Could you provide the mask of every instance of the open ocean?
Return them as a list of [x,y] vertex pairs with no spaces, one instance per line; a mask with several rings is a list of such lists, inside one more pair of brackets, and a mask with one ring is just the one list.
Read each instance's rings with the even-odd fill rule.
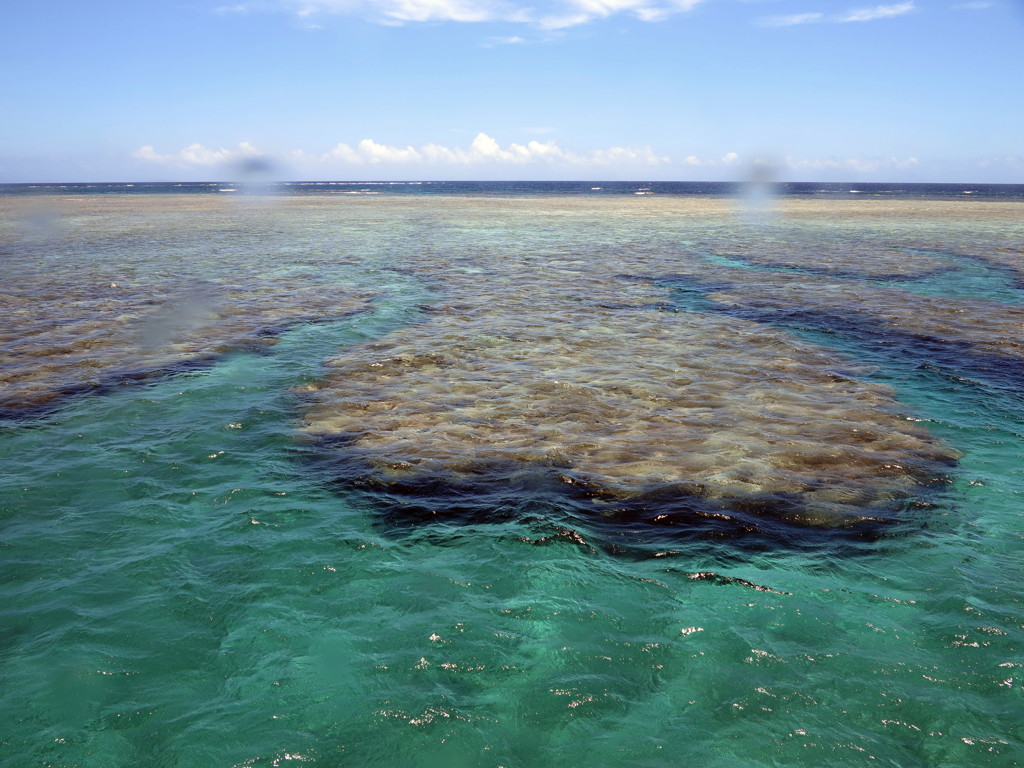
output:
[[1024,185],[786,184],[763,198],[726,183],[334,183],[248,188],[227,183],[0,185],[0,764],[3,768],[546,767],[728,768],[1024,766]]

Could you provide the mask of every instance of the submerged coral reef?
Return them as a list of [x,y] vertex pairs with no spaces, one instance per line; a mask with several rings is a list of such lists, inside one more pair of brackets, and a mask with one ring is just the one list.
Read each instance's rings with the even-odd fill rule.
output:
[[[728,517],[739,510],[813,526],[843,526],[881,515],[943,476],[957,455],[905,414],[887,387],[857,377],[862,371],[845,359],[763,322],[715,310],[738,300],[785,303],[790,311],[837,311],[851,306],[884,327],[907,318],[957,341],[971,341],[987,351],[999,336],[977,333],[979,321],[1005,336],[1013,331],[1015,318],[967,315],[955,304],[910,295],[848,275],[926,277],[947,267],[938,257],[917,258],[896,247],[874,249],[854,239],[840,277],[716,265],[710,244],[722,244],[704,201],[704,230],[683,246],[659,245],[659,231],[674,214],[693,215],[693,205],[673,203],[632,212],[648,229],[634,222],[617,232],[615,218],[628,216],[626,206],[597,208],[562,203],[558,216],[580,216],[580,226],[594,225],[594,237],[577,252],[552,252],[543,235],[545,211],[530,223],[523,206],[468,205],[456,226],[490,234],[471,265],[435,257],[415,263],[412,269],[444,290],[445,300],[431,308],[425,321],[379,341],[346,351],[329,361],[327,377],[310,391],[306,430],[328,442],[349,465],[338,471],[385,489],[448,488],[478,491],[539,474],[593,500],[595,514],[618,515],[626,504],[653,522],[697,515]],[[799,268],[814,239],[803,229],[793,233],[801,248],[766,236],[766,227],[739,231],[760,260]],[[673,303],[672,286],[688,274],[701,288],[712,308],[682,311]],[[834,239],[817,272],[840,271],[842,241]],[[516,257],[500,246],[501,229],[526,245]]]
[[[368,308],[374,292],[344,284],[314,271],[286,267],[255,255],[242,234],[238,248],[221,250],[198,271],[191,257],[183,270],[165,257],[195,241],[197,251],[203,244],[204,231],[188,232],[195,201],[188,200],[166,224],[166,231],[140,231],[132,226],[132,209],[120,200],[79,200],[76,205],[50,212],[54,221],[45,229],[23,238],[4,256],[0,300],[5,312],[0,327],[0,415],[14,415],[44,406],[67,394],[130,381],[206,360],[231,349],[272,345],[278,332],[296,323],[336,318]],[[262,210],[239,211],[228,208],[225,213],[235,230],[254,225]],[[4,200],[12,219],[26,206],[24,200]],[[161,200],[130,201],[138,208],[160,210]],[[210,203],[199,200],[200,210],[209,213]]]
[[[470,495],[486,507],[495,492],[526,487],[529,498],[558,493],[596,516],[683,525],[696,517],[750,524],[762,517],[829,529],[885,518],[944,478],[958,455],[913,418],[861,362],[793,332],[806,326],[840,338],[879,339],[897,353],[960,369],[1013,371],[1019,364],[1024,313],[1016,278],[1024,268],[1010,208],[983,202],[785,200],[776,215],[743,216],[728,199],[705,197],[423,197],[369,199],[303,198],[265,209],[200,198],[78,201],[4,253],[0,335],[0,409],[10,415],[52,403],[63,394],[131,380],[205,360],[228,349],[272,343],[275,334],[296,323],[336,318],[368,308],[375,297],[398,289],[373,282],[386,269],[439,298],[424,305],[421,320],[377,339],[340,349],[301,397],[306,432],[321,449],[332,477],[400,496],[428,495],[432,513],[444,515]],[[970,221],[973,245],[950,252],[950,232]],[[986,301],[957,286],[959,280],[984,280]],[[178,275],[175,253],[191,267]]]

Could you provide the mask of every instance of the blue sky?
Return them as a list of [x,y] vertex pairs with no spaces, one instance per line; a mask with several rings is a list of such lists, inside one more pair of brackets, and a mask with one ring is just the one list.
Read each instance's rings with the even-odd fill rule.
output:
[[288,179],[542,179],[729,180],[742,177],[756,162],[769,162],[785,180],[1024,182],[1024,0],[577,0],[162,0],[9,0],[0,14],[0,182],[228,179],[253,159]]

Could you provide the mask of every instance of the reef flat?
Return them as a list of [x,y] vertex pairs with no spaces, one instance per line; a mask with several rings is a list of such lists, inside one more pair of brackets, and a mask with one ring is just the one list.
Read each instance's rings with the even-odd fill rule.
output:
[[[422,323],[329,359],[324,380],[309,387],[307,429],[350,465],[338,472],[382,488],[492,489],[530,474],[592,498],[595,515],[621,515],[622,504],[657,498],[640,516],[664,524],[703,516],[750,525],[763,516],[830,528],[888,514],[902,501],[941,481],[958,454],[910,418],[887,387],[860,378],[856,364],[773,325],[770,309],[783,314],[848,311],[870,319],[884,336],[890,327],[973,344],[986,353],[1016,354],[1021,311],[968,311],[973,302],[926,297],[864,279],[923,279],[954,268],[948,259],[887,243],[894,235],[871,214],[883,204],[850,203],[843,207],[870,224],[840,226],[822,242],[814,232],[834,220],[835,209],[821,204],[793,204],[786,213],[733,226],[738,213],[728,201],[559,201],[554,207],[535,201],[470,201],[448,204],[438,224],[475,234],[481,247],[450,260],[438,252],[409,262],[409,270],[437,287],[443,296]],[[673,304],[672,285],[702,291],[708,307],[683,309]],[[577,228],[579,250],[545,243],[546,228]],[[720,260],[739,248],[755,268],[723,265]],[[746,317],[715,311],[741,302],[753,309]],[[726,240],[722,219],[732,220]]]
[[47,405],[63,395],[118,385],[207,361],[230,350],[271,346],[281,331],[298,323],[333,319],[367,309],[375,292],[333,280],[329,273],[278,263],[274,254],[260,253],[241,235],[235,248],[229,242],[196,260],[206,241],[187,229],[191,215],[221,212],[223,218],[218,229],[239,232],[269,212],[258,207],[240,208],[229,201],[183,199],[173,218],[165,214],[165,229],[135,223],[147,211],[166,209],[167,200],[133,200],[130,208],[123,199],[78,198],[53,207],[40,222],[36,200],[2,199],[8,221],[18,222],[24,230],[4,255],[0,299],[5,312],[0,328],[0,415],[15,415]]

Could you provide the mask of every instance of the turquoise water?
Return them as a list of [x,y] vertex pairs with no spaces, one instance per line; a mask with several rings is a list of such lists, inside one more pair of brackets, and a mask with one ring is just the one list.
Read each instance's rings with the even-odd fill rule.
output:
[[[855,364],[864,378],[889,384],[911,416],[964,454],[944,489],[907,508],[903,523],[878,540],[845,540],[808,547],[748,548],[736,543],[666,537],[619,554],[602,528],[539,496],[532,515],[396,526],[374,493],[334,482],[302,424],[304,386],[319,381],[324,360],[423,321],[446,287],[421,266],[445,253],[471,272],[476,248],[551,259],[570,253],[679,247],[679,220],[643,209],[619,222],[575,207],[539,221],[465,218],[455,201],[447,208],[299,206],[261,213],[244,229],[166,210],[138,213],[140,225],[156,227],[144,248],[153,264],[205,275],[215,251],[291,270],[290,264],[378,292],[369,311],[323,322],[291,325],[269,349],[229,351],[207,365],[65,398],[47,411],[0,422],[0,649],[0,765],[6,766],[529,766],[1010,766],[1024,763],[1024,685],[1021,517],[1024,425],[1022,393],[1000,380],[936,365],[826,324],[783,327]],[[919,288],[933,295],[1019,301],[1019,292],[993,269],[977,266],[977,282],[955,271],[923,277]],[[61,234],[53,253],[132,252],[116,224],[98,214],[107,235],[101,241]],[[697,219],[686,230],[726,238],[721,222]],[[722,311],[697,291],[687,311]],[[169,234],[178,226],[195,228],[187,243]]]

